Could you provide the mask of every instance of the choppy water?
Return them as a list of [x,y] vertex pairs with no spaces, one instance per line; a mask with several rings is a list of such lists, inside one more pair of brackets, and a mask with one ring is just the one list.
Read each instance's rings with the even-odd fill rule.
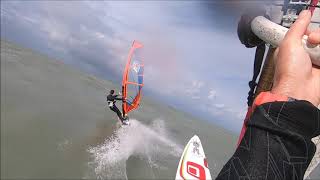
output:
[[106,89],[115,88],[118,86],[111,83],[73,69],[63,64],[27,49],[22,48],[11,43],[1,41],[1,178],[19,179],[23,178],[34,179],[77,179],[81,178],[116,179],[171,179],[175,177],[176,170],[183,147],[195,133],[199,136],[205,149],[212,175],[215,176],[233,151],[236,143],[236,137],[228,132],[209,123],[192,117],[167,106],[162,105],[144,96],[142,107],[130,115],[132,119],[130,127],[120,127],[115,114],[106,108],[105,95]]
[[[162,170],[163,176],[168,176],[174,177],[173,171],[166,172],[171,165],[165,160],[178,159],[183,151],[182,147],[170,139],[170,138],[167,134],[163,120],[155,120],[151,126],[145,125],[136,120],[131,120],[130,126],[124,126],[117,129],[113,135],[107,138],[105,142],[97,146],[89,148],[89,151],[92,155],[93,160],[89,163],[90,167],[94,170],[96,178],[103,179],[128,179],[128,176],[138,177],[142,177],[146,178],[151,176],[151,178],[159,178],[159,174]],[[130,161],[135,161],[137,158],[141,167],[137,168],[142,172],[136,171],[137,166],[136,162],[130,163]],[[178,163],[177,161],[173,165]],[[141,174],[136,174],[138,172]]]

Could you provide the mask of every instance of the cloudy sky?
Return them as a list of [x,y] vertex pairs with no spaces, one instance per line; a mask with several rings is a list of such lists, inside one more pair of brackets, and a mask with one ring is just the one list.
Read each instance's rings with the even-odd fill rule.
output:
[[1,1],[1,38],[6,39],[36,50],[96,76],[119,83],[128,51],[133,40],[138,40],[144,44],[147,54],[145,58],[145,92],[156,99],[222,126],[235,132],[239,133],[245,113],[247,93],[249,89],[247,83],[251,79],[254,54],[254,50],[245,48],[238,39],[236,31],[239,16],[246,6],[250,5],[253,1],[171,1],[69,1]]

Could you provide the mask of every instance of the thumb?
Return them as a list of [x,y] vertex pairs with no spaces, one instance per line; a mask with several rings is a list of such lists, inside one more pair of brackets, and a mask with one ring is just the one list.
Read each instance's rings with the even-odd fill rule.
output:
[[309,33],[308,42],[312,44],[316,44],[314,45],[320,44],[320,28],[319,28],[314,31]]
[[285,39],[286,38],[298,40],[300,41],[305,33],[311,20],[311,12],[309,10],[305,10],[300,13],[298,18],[295,22],[291,27],[286,35]]

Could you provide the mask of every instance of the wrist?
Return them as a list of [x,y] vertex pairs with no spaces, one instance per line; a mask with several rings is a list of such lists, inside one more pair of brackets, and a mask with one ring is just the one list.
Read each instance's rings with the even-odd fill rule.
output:
[[296,99],[300,99],[297,97],[297,93],[296,92],[292,92],[292,88],[293,89],[291,86],[287,85],[282,85],[284,86],[274,86],[271,90],[270,92],[273,94],[282,96],[291,97]]
[[273,94],[277,95],[284,96],[299,100],[304,100],[309,102],[316,106],[318,106],[317,100],[311,97],[309,93],[307,92],[305,88],[306,85],[301,88],[288,85],[289,84],[282,83],[282,85],[280,86],[274,86],[270,92]]
[[254,102],[254,106],[258,106],[263,104],[266,103],[280,101],[293,101],[297,99],[281,94],[276,94],[269,91],[267,92],[261,92],[256,98]]

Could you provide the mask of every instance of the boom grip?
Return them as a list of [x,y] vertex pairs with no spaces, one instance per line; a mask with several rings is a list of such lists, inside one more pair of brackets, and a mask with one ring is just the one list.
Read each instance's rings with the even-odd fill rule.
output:
[[[275,47],[279,46],[280,42],[284,39],[286,33],[287,33],[288,29],[271,21],[266,18],[262,16],[257,16],[259,17],[254,18],[251,23],[251,28],[254,34],[267,43]],[[304,35],[302,40],[302,44],[306,51],[310,56],[313,64],[320,66],[320,45],[313,45],[307,42],[307,40],[308,36]]]

